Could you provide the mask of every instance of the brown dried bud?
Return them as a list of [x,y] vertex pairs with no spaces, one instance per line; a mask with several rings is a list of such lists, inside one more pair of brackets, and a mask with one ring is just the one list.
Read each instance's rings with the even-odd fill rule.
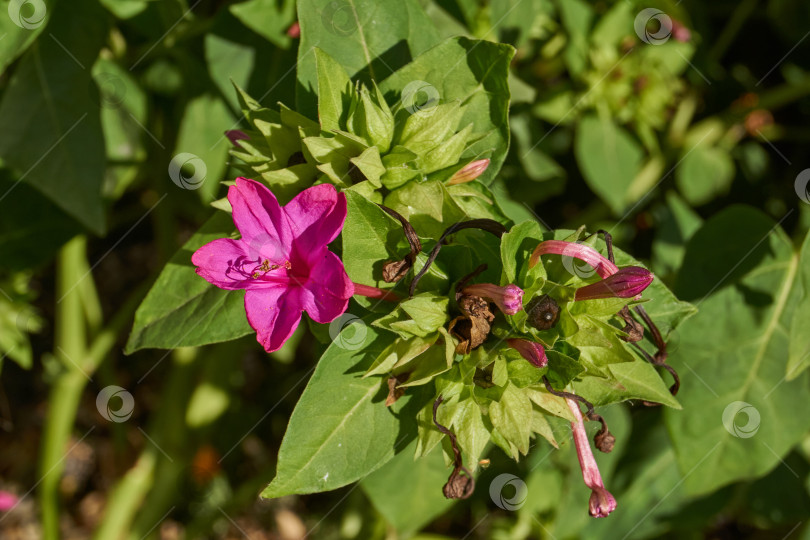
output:
[[447,482],[443,488],[443,493],[447,499],[465,499],[470,497],[473,493],[475,484],[473,478],[467,474],[466,469],[463,469],[465,474],[459,474],[459,468],[456,468],[451,474]]
[[555,300],[547,295],[543,295],[532,299],[527,305],[525,309],[528,316],[527,323],[538,330],[546,330],[552,328],[559,321],[560,311],[559,306]]
[[463,315],[452,320],[447,330],[460,341],[455,350],[457,354],[469,354],[471,350],[481,345],[489,335],[491,328],[490,323],[494,320],[494,316],[489,308],[489,303],[481,297],[464,295],[458,298],[458,306]]
[[383,280],[387,283],[397,282],[405,276],[412,266],[412,262],[408,256],[404,259],[399,261],[389,261],[384,263],[382,272]]
[[401,374],[396,376],[390,376],[387,382],[389,393],[385,402],[385,406],[388,407],[394,404],[399,398],[403,396],[405,392],[405,388],[398,388],[397,386],[408,379],[408,374]]
[[594,439],[594,443],[597,449],[604,453],[609,453],[613,450],[615,443],[615,438],[606,428],[601,430],[595,435]]

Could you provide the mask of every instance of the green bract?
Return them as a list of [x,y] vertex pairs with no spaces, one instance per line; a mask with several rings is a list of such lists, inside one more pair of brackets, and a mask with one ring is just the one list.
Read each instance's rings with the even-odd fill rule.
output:
[[442,101],[437,90],[425,81],[415,81],[391,96],[391,107],[375,81],[369,86],[352,82],[342,66],[324,51],[315,48],[318,86],[318,114],[320,123],[316,123],[281,105],[278,112],[263,107],[238,87],[243,114],[251,128],[244,130],[249,139],[240,141],[230,153],[242,162],[239,166],[248,177],[262,179],[282,199],[288,199],[309,185],[328,182],[341,189],[355,191],[374,202],[383,203],[384,193],[397,200],[396,190],[413,182],[444,182],[476,156],[462,157],[469,148],[485,134],[474,132],[473,121],[462,121],[468,108],[460,99]]

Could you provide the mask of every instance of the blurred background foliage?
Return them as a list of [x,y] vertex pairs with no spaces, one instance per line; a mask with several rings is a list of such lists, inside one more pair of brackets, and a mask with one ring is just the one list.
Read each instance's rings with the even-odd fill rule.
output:
[[[125,538],[300,538],[378,538],[421,534],[421,538],[631,537],[810,538],[810,445],[807,377],[796,378],[806,365],[806,345],[773,341],[774,328],[799,336],[806,321],[798,307],[810,285],[793,279],[810,261],[793,253],[810,225],[810,206],[793,182],[806,163],[810,98],[810,5],[800,0],[730,1],[436,0],[419,2],[441,36],[464,35],[512,44],[518,50],[510,73],[512,142],[504,166],[491,186],[510,218],[539,220],[546,228],[602,228],[705,314],[672,338],[676,365],[684,376],[683,413],[617,405],[604,411],[620,442],[613,454],[599,458],[620,507],[608,520],[588,520],[573,450],[538,448],[517,465],[495,448],[473,499],[452,504],[439,493],[447,473],[438,454],[414,464],[408,450],[360,483],[329,493],[259,502],[257,495],[273,475],[276,454],[290,414],[321,348],[302,331],[269,361],[251,337],[206,348],[122,353],[133,311],[162,266],[212,213],[209,203],[225,194],[220,181],[233,177],[224,130],[240,126],[232,80],[269,107],[277,102],[295,106],[297,40],[295,2],[283,0],[68,0],[4,1],[0,16],[0,352],[3,357],[0,402],[0,487],[27,497],[0,521],[2,538]],[[735,458],[735,465],[701,460],[714,442],[700,436],[720,424],[714,406],[735,400],[741,378],[787,405],[769,416],[763,400],[762,444],[742,452],[740,438],[719,451]],[[514,513],[495,507],[486,486],[502,471],[522,477],[529,489],[526,503]],[[136,408],[127,422],[107,422],[99,416],[94,399],[101,388],[115,384],[132,392]],[[205,180],[198,190],[183,190],[170,181],[166,167],[179,152],[200,157]],[[644,8],[657,8],[672,20],[671,32],[658,43],[654,26],[633,27]],[[750,335],[763,347],[749,355],[723,353]],[[300,7],[335,14],[343,3],[304,1]],[[723,321],[735,309],[745,313],[734,326]],[[793,371],[784,372],[789,347]],[[711,288],[726,279],[736,287]]]

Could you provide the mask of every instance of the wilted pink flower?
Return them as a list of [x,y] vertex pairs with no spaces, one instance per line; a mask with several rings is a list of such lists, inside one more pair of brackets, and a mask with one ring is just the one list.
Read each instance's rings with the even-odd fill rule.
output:
[[544,348],[541,344],[523,339],[511,338],[507,340],[508,346],[516,350],[528,361],[536,367],[541,368],[547,366],[548,360]]
[[227,130],[225,133],[226,137],[230,140],[231,144],[235,146],[239,146],[238,141],[241,140],[248,140],[249,136],[241,130]]
[[496,304],[502,312],[508,315],[514,315],[523,309],[522,302],[524,291],[515,285],[511,284],[502,287],[488,283],[468,285],[462,289],[462,294],[482,297]]
[[482,159],[471,162],[455,173],[446,184],[449,185],[454,185],[469,182],[479,177],[488,167],[490,163],[490,159]]
[[0,490],[0,511],[8,511],[12,509],[17,505],[19,501],[19,497],[12,493],[4,490]]
[[589,501],[589,514],[594,517],[606,517],[616,509],[617,504],[615,499],[611,493],[605,489],[601,475],[592,452],[579,406],[576,400],[570,398],[566,398],[569,407],[576,420],[571,423],[573,435],[584,482],[592,491]]
[[654,278],[653,274],[647,269],[635,266],[622,267],[615,273],[597,282],[577,289],[575,295],[575,301],[620,297],[618,298],[632,298],[644,291],[650,285]]
[[345,195],[339,194],[331,184],[316,185],[301,192],[284,207],[280,206],[272,192],[260,182],[238,177],[235,185],[229,188],[228,198],[233,210],[233,220],[241,235],[239,240],[224,238],[215,240],[201,247],[191,256],[198,274],[219,288],[230,290],[246,289],[245,306],[248,321],[257,333],[257,339],[269,353],[279,349],[298,327],[303,310],[318,323],[330,323],[345,311],[355,288],[345,271],[342,261],[326,247],[340,234],[347,212]]
[[604,278],[610,276],[618,271],[618,267],[603,256],[595,249],[583,244],[556,240],[548,240],[541,243],[536,247],[529,260],[529,266],[532,267],[536,265],[542,255],[549,254],[555,254],[575,258],[584,261],[593,267],[600,276]]

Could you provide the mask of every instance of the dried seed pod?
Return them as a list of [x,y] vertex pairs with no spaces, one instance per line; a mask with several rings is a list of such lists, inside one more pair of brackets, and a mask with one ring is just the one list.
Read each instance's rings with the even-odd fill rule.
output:
[[539,330],[546,330],[552,328],[559,321],[560,310],[559,306],[555,300],[547,295],[543,295],[532,299],[527,305],[525,309],[528,316],[527,322],[533,327]]

